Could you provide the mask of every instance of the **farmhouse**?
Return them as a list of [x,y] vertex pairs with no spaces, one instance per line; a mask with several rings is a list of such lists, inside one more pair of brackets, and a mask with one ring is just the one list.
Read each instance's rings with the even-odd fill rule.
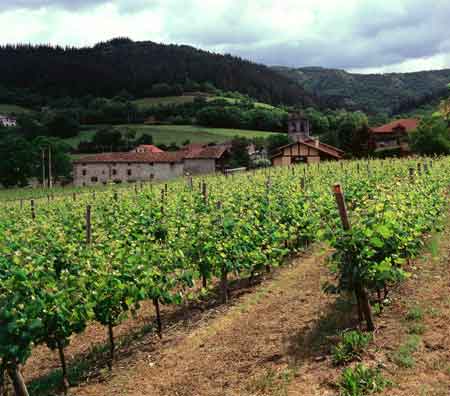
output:
[[410,152],[408,141],[408,134],[413,131],[418,127],[420,121],[417,119],[399,119],[387,124],[370,130],[369,139],[369,149],[376,152],[387,151],[398,151],[399,155],[404,155]]
[[182,150],[184,161],[184,169],[186,174],[194,175],[212,173],[217,171],[222,172],[225,170],[229,157],[229,149],[224,145],[219,146],[208,146],[201,148],[191,148],[186,150]]
[[313,139],[296,142],[290,144],[279,148],[279,152],[271,157],[273,166],[287,166],[302,163],[317,163],[324,160],[338,160],[342,158],[344,152],[334,147],[325,144]]
[[130,152],[132,153],[107,153],[91,155],[84,157],[74,161],[74,184],[77,186],[86,186],[95,185],[101,183],[106,184],[110,182],[118,183],[159,180],[165,180],[183,176],[184,171],[183,156],[179,153],[162,152],[164,153],[150,153],[146,152],[142,153]]
[[338,160],[342,158],[344,152],[338,148],[325,144],[310,135],[311,131],[310,122],[300,114],[290,114],[288,121],[288,136],[293,143],[280,147],[277,153],[271,157],[273,166],[287,166],[299,163],[316,163],[322,160]]
[[229,157],[229,152],[226,146],[189,145],[177,152],[151,152],[153,146],[143,145],[130,152],[120,153],[108,153],[89,155],[74,161],[74,185],[79,186],[89,186],[98,184],[117,183],[131,183],[139,181],[167,180],[189,174],[193,175],[213,173],[217,171],[224,171]]
[[0,125],[4,127],[16,127],[17,125],[17,121],[15,118],[3,115],[0,115]]

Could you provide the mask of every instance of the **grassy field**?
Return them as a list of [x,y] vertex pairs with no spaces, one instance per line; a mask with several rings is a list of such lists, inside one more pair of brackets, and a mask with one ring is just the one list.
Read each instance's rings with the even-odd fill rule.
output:
[[[180,145],[188,139],[192,143],[208,143],[213,142],[220,143],[229,140],[235,136],[251,138],[260,137],[266,138],[274,132],[269,132],[249,130],[223,129],[219,128],[209,128],[187,125],[121,125],[114,128],[124,132],[128,129],[136,130],[136,138],[145,133],[153,136],[155,144],[164,144],[168,145],[173,142]],[[80,141],[90,141],[97,130],[97,126],[92,126],[92,129],[86,129],[80,132],[78,136],[65,141],[73,147],[76,147]]]
[[[154,97],[144,98],[136,100],[134,102],[140,110],[145,110],[150,108],[156,105],[164,105],[173,104],[177,105],[187,103],[192,103],[196,97],[192,95],[187,95],[185,96]],[[224,100],[231,104],[235,104],[240,100],[236,99],[218,96],[211,96],[207,97],[207,101]],[[274,107],[266,103],[256,102],[255,106],[259,108],[274,109]]]
[[31,110],[25,108],[20,106],[14,105],[4,104],[0,104],[0,114],[15,115],[17,115],[31,112]]

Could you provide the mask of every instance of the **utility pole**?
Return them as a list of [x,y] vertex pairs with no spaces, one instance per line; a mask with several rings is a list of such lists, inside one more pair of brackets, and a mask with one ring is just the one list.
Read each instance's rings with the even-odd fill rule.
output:
[[42,157],[42,185],[44,189],[46,185],[45,178],[45,173],[46,175],[45,168],[45,151],[42,147],[41,151]]
[[50,190],[52,187],[52,164],[51,151],[51,147],[49,144],[48,151],[48,162],[49,160],[48,167],[48,183]]

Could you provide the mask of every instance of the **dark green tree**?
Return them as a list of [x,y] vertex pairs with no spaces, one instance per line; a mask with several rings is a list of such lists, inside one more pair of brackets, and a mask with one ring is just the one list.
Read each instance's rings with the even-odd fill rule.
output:
[[432,155],[436,154],[441,155],[445,155],[450,154],[450,134],[447,122],[443,117],[439,116],[440,117],[428,117],[422,120],[418,128],[410,134],[410,141],[412,150],[417,153],[425,155]]

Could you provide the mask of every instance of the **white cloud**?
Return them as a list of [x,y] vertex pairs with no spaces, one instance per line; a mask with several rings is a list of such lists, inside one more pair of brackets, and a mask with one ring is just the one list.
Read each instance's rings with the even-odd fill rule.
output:
[[2,0],[3,7],[0,11],[0,42],[4,44],[23,42],[86,46],[118,36],[127,36],[135,40],[148,40],[188,44],[224,53],[233,53],[262,63],[295,66],[313,65],[343,68],[362,71],[386,71],[427,69],[449,67],[450,46],[448,21],[450,16],[450,3],[446,0],[430,0],[425,4],[420,0],[399,0],[389,2],[372,0],[124,0]]

